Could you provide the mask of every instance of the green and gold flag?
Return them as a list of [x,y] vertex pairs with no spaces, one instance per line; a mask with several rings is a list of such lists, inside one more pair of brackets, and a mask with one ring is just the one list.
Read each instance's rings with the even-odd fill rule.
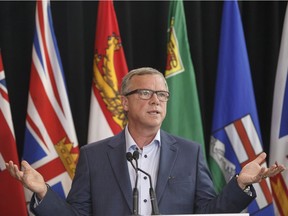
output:
[[171,100],[169,100],[168,105],[166,118],[163,123],[162,128],[167,131],[175,135],[183,137],[197,142],[203,145],[204,156],[205,154],[205,150],[203,132],[197,89],[195,78],[194,70],[190,53],[189,45],[186,27],[186,22],[183,1],[170,1],[169,18],[168,42],[167,47],[167,62],[165,74],[169,88]]

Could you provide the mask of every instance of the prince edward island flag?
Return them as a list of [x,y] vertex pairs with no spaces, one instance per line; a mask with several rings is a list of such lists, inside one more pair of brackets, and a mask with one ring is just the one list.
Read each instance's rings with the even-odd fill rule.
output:
[[[217,191],[219,192],[226,183],[248,163],[253,160],[263,151],[260,131],[253,89],[247,52],[240,14],[237,1],[224,1],[223,6],[222,27],[221,31],[216,88],[211,140],[210,147],[210,155],[209,162],[210,168]],[[270,184],[269,178],[253,185],[257,193],[257,197],[248,207],[247,211],[252,215],[270,216],[274,214]],[[262,166],[266,166],[265,162]]]

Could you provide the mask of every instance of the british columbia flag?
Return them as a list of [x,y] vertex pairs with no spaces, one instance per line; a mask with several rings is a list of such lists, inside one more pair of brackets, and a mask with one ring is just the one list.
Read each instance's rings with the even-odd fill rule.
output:
[[[51,187],[55,191],[61,196],[65,198],[69,191],[75,170],[79,152],[78,143],[68,99],[63,70],[55,36],[53,26],[50,5],[50,1],[37,1],[36,6],[35,32],[32,53],[32,58],[29,93],[28,98],[28,106],[26,120],[26,128],[23,155],[23,159],[27,161],[39,172],[42,174],[45,180]],[[25,194],[27,202],[31,197],[31,193],[27,190]]]

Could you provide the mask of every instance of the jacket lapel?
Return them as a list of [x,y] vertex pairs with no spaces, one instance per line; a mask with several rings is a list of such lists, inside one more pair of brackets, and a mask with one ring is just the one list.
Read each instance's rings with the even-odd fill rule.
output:
[[157,176],[156,193],[158,202],[158,204],[161,199],[166,186],[172,169],[178,153],[178,148],[177,148],[175,139],[167,134],[167,133],[161,130],[161,149],[159,167],[158,178]]
[[115,136],[115,139],[112,139],[112,142],[108,144],[111,148],[111,149],[108,153],[109,161],[110,159],[111,166],[116,178],[116,180],[119,184],[119,186],[123,195],[124,196],[128,206],[129,206],[131,213],[132,211],[132,191],[130,179],[129,174],[126,157],[126,153],[125,134],[123,130],[119,135]]

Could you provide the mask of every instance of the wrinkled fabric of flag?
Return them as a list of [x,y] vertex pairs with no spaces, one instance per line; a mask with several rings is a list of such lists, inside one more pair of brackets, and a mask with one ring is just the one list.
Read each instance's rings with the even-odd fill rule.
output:
[[[242,167],[257,157],[263,151],[262,142],[257,112],[249,63],[240,14],[237,1],[225,1],[223,5],[223,11],[218,62],[218,66],[215,97],[211,139],[210,148],[210,158],[209,162],[210,168],[217,191],[219,192],[222,188],[233,176],[241,171]],[[253,185],[257,193],[257,197],[248,207],[246,211],[252,215],[265,215],[269,216],[274,215],[270,183],[269,179],[265,179],[258,183]],[[268,166],[265,162],[262,166]]]
[[[67,93],[64,74],[56,39],[53,28],[50,4],[50,1],[37,1],[36,5],[35,26],[35,32],[32,53],[32,59],[27,113],[26,118],[26,125],[23,155],[23,159],[29,162],[32,167],[42,174],[45,180],[51,187],[56,192],[62,197],[65,198],[69,192],[74,175],[78,158],[79,151],[78,144]],[[25,190],[26,201],[29,202],[31,197],[31,191]]]

